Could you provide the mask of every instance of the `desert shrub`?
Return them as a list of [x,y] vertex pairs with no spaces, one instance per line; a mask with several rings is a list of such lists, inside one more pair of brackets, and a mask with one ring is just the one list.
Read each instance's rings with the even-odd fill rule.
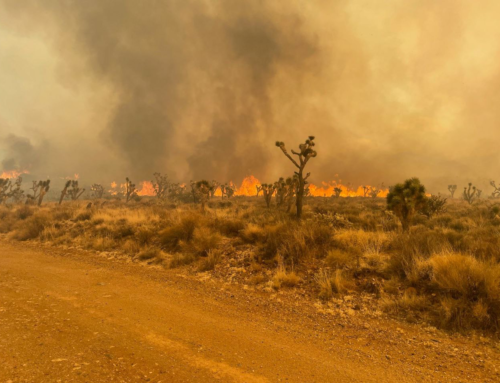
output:
[[432,256],[428,261],[432,268],[432,282],[441,292],[443,296],[441,300],[441,319],[442,325],[458,330],[468,329],[477,327],[482,328],[494,329],[498,328],[500,311],[500,265],[480,261],[468,255],[451,253]]
[[183,254],[179,253],[174,253],[176,254],[173,254],[168,265],[169,268],[176,268],[181,266],[188,265],[196,261],[196,256],[190,253]]
[[332,229],[327,226],[323,226],[303,224],[280,224],[266,227],[266,237],[260,248],[260,255],[265,259],[273,259],[279,253],[287,263],[297,263],[304,259],[323,258],[330,246],[332,241]]
[[240,234],[240,238],[242,238],[244,242],[253,244],[264,241],[266,237],[266,229],[263,227],[252,223],[247,225],[244,229],[240,231],[239,236]]
[[202,256],[204,257],[209,255],[210,251],[216,249],[221,242],[221,237],[218,233],[214,232],[209,228],[203,227],[205,228],[197,228],[194,233],[194,238],[193,238],[191,247],[196,255]]
[[14,233],[13,234],[13,238],[17,240],[23,241],[37,238],[41,234],[45,227],[51,224],[52,216],[48,213],[40,211],[28,218],[23,221],[16,224]]
[[34,214],[34,209],[31,207],[27,205],[22,205],[17,209],[16,210],[15,215],[17,219],[24,220],[30,217]]
[[237,219],[229,219],[225,218],[223,219],[216,219],[213,224],[213,227],[219,231],[222,234],[228,237],[235,237],[239,235],[240,231],[244,229],[245,225],[244,221]]
[[329,250],[325,259],[325,265],[333,269],[343,269],[347,267],[353,266],[356,262],[357,256],[353,254],[343,250],[339,249],[333,249]]
[[295,272],[287,272],[283,266],[280,266],[277,270],[272,280],[272,287],[277,290],[283,287],[288,287],[286,288],[295,287],[300,281],[300,279]]
[[76,216],[74,220],[77,221],[87,221],[91,220],[92,216],[92,212],[90,211],[87,211],[80,213]]
[[178,223],[170,227],[165,229],[159,233],[159,241],[163,248],[174,251],[179,249],[179,245],[180,241],[186,242],[190,242],[193,238],[195,230],[197,226],[197,219],[193,216],[185,216],[187,217],[182,217]]
[[165,259],[164,255],[163,254],[159,249],[155,248],[148,248],[144,250],[140,252],[139,252],[135,258],[140,261],[147,261],[147,263],[152,264],[157,264],[162,263]]
[[123,245],[121,247],[124,252],[131,255],[134,255],[140,252],[141,248],[139,244],[135,241],[131,239],[127,239]]
[[198,271],[203,272],[213,270],[218,263],[220,263],[222,256],[221,257],[221,252],[217,250],[209,250],[208,253],[207,257],[202,259],[201,260],[198,267]]
[[145,227],[140,227],[135,233],[135,237],[139,245],[143,246],[149,244],[155,236],[155,232],[149,228]]
[[315,280],[319,288],[318,298],[325,301],[330,299],[336,294],[341,294],[345,289],[345,282],[340,269],[335,270],[333,274],[329,271],[322,268],[315,276]]
[[95,237],[91,243],[91,247],[93,250],[100,251],[110,251],[116,249],[117,245],[114,239],[109,237]]

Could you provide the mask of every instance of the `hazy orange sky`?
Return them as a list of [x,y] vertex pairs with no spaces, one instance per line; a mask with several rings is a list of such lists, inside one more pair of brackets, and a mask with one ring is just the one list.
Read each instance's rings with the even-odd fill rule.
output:
[[0,169],[27,168],[36,175],[56,177],[77,173],[89,183],[132,176],[136,179],[150,179],[154,171],[166,172],[177,180],[208,178],[237,181],[251,173],[266,183],[294,171],[274,143],[278,139],[294,146],[311,134],[316,136],[318,155],[309,165],[313,183],[338,177],[354,183],[390,184],[416,175],[437,191],[444,191],[446,184],[471,181],[486,189],[489,179],[500,181],[500,110],[499,105],[500,1],[419,0],[269,1],[193,0],[171,1],[97,0],[75,1],[0,0]]

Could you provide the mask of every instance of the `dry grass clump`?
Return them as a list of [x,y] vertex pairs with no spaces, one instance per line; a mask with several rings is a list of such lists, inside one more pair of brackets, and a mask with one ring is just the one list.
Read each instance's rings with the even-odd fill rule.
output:
[[190,242],[193,238],[195,230],[198,225],[198,221],[194,215],[188,215],[188,216],[180,218],[179,222],[170,227],[165,229],[159,233],[159,242],[162,247],[166,249],[172,251],[178,251],[181,241],[186,243]]
[[298,276],[294,271],[287,272],[283,265],[279,266],[274,275],[272,281],[272,287],[277,290],[283,287],[289,288],[294,287],[300,282],[300,278]]
[[164,253],[160,250],[156,248],[148,248],[144,250],[143,250],[136,255],[135,259],[139,260],[140,261],[145,261],[149,264],[159,264],[164,262],[166,258]]
[[194,233],[193,238],[191,245],[191,248],[196,255],[204,257],[208,256],[211,251],[216,249],[222,241],[222,237],[216,232],[212,231],[212,229],[205,227],[197,228]]
[[216,250],[209,250],[208,253],[207,257],[201,259],[201,260],[198,266],[198,271],[203,272],[207,271],[214,270],[216,265],[221,262],[222,256],[222,255],[220,251]]
[[38,237],[42,233],[45,228],[51,224],[52,218],[51,214],[43,210],[39,210],[39,211],[22,221],[17,223],[14,227],[12,238],[20,241],[24,241],[34,239]]
[[432,268],[432,284],[436,286],[442,295],[441,303],[444,325],[456,329],[485,328],[498,328],[500,311],[500,265],[480,261],[468,255],[450,253],[432,256],[428,261]]
[[325,301],[331,299],[334,295],[338,294],[342,294],[345,290],[345,282],[342,274],[342,270],[338,269],[333,272],[333,274],[328,270],[322,269],[315,275],[315,280],[319,288],[319,292],[318,296],[320,299]]

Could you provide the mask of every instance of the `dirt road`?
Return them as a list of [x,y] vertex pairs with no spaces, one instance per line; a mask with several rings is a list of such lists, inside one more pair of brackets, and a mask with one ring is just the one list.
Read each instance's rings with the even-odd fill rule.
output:
[[295,303],[291,308],[279,302],[269,303],[269,297],[209,281],[202,282],[180,275],[174,270],[156,270],[75,251],[66,251],[0,242],[0,382],[214,382],[445,382],[498,381],[498,353],[492,345],[483,346],[464,339],[423,331],[416,327],[389,321],[367,322],[363,327],[338,325],[327,316],[314,314],[314,307]]

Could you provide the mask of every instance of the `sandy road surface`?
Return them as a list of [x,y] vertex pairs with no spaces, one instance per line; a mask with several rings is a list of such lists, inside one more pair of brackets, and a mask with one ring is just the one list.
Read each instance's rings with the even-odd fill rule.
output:
[[177,275],[176,271],[154,270],[83,253],[0,242],[0,382],[211,382],[215,381],[232,382],[444,382],[499,381],[500,377],[495,371],[499,357],[493,346],[483,347],[444,335],[421,333],[414,327],[399,324],[398,332],[390,324],[372,323],[364,328],[343,328],[299,305],[290,311],[265,303],[270,299],[236,288],[224,291],[216,282],[201,282]]

